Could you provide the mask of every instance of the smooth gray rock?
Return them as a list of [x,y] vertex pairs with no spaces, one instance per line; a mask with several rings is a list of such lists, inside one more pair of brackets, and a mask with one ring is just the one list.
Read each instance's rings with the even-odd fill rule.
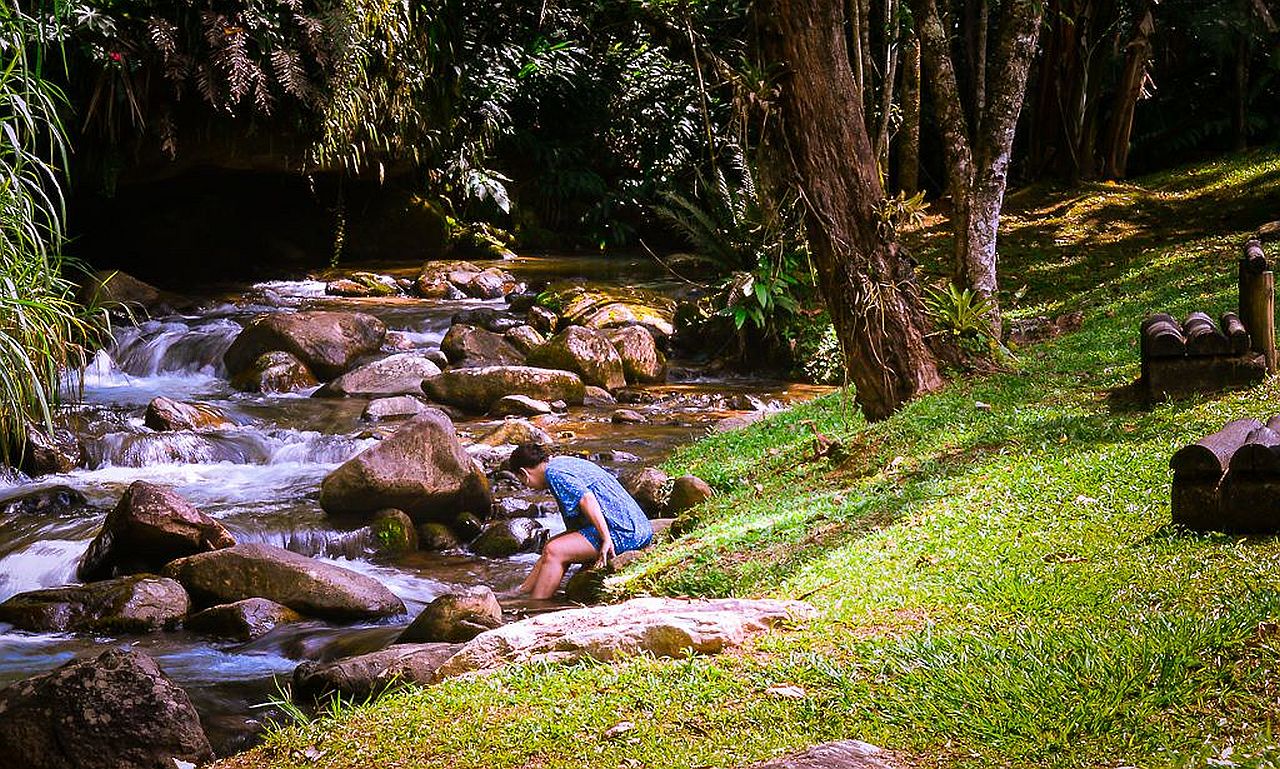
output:
[[492,590],[486,586],[476,586],[441,595],[429,603],[397,639],[397,643],[450,642],[456,643],[468,641],[483,632],[497,628],[503,624],[501,607]]
[[416,395],[421,393],[422,380],[440,374],[440,368],[422,354],[407,352],[392,355],[355,368],[331,381],[315,392],[314,397],[336,397],[390,395]]
[[97,632],[146,633],[177,626],[190,609],[190,599],[181,585],[173,580],[149,575],[134,575],[82,585],[72,585],[31,591],[14,595],[0,605],[0,621],[12,624],[19,629],[37,632]]

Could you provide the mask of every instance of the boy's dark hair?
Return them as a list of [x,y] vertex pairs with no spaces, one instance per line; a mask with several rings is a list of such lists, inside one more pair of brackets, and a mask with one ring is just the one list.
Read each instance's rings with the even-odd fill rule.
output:
[[535,467],[549,459],[550,455],[544,447],[536,443],[526,443],[517,447],[508,460],[509,469],[513,472],[518,472],[522,469]]

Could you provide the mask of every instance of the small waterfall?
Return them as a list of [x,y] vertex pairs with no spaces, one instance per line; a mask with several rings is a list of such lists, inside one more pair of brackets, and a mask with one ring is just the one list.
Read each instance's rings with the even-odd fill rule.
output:
[[119,370],[136,378],[176,373],[198,373],[217,376],[226,376],[222,357],[242,328],[238,323],[224,318],[189,324],[183,321],[147,321],[135,327],[126,327],[117,331],[114,342],[107,352]]
[[247,428],[235,428],[223,431],[197,432],[183,431],[161,432],[113,432],[85,444],[89,468],[124,467],[139,468],[157,465],[214,464],[227,463],[241,465],[308,464],[327,465],[341,463],[370,444],[370,440],[323,434],[317,432],[282,429],[263,431]]

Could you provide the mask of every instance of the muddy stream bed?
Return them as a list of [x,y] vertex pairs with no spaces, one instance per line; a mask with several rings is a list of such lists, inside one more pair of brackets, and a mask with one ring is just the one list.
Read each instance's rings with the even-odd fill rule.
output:
[[[337,466],[377,440],[362,415],[369,398],[312,398],[309,391],[282,396],[239,393],[228,384],[221,357],[244,324],[262,313],[296,309],[356,310],[378,316],[402,343],[424,351],[438,346],[456,312],[483,307],[505,310],[506,300],[345,299],[326,296],[320,280],[280,280],[245,286],[218,287],[192,314],[159,318],[116,329],[114,345],[98,354],[83,376],[83,390],[71,420],[86,451],[87,467],[65,474],[31,479],[16,474],[0,475],[0,501],[56,485],[70,486],[100,508],[111,509],[131,482],[141,479],[169,486],[223,524],[240,542],[264,542],[333,562],[380,580],[406,603],[409,613],[386,623],[341,625],[312,621],[278,627],[265,636],[245,643],[217,641],[184,630],[122,637],[27,633],[0,623],[0,686],[37,674],[110,645],[127,646],[148,653],[193,699],[218,754],[244,748],[272,709],[263,707],[301,661],[333,659],[383,647],[431,599],[455,587],[485,584],[501,594],[521,582],[537,555],[486,560],[463,550],[442,553],[419,551],[393,557],[375,555],[365,530],[337,528],[317,502],[321,479]],[[673,359],[668,383],[647,386],[626,406],[647,416],[645,424],[613,424],[613,407],[572,407],[567,413],[539,418],[540,426],[556,439],[556,451],[589,456],[614,471],[661,462],[677,447],[705,435],[714,423],[752,406],[776,409],[826,390],[768,380],[709,376],[684,360]],[[104,520],[102,514],[0,513],[0,602],[20,592],[74,583],[77,563]],[[499,265],[535,287],[550,280],[579,277],[616,285],[642,286],[675,295],[682,289],[647,261],[564,258],[518,258]],[[145,406],[157,396],[216,406],[238,425],[210,432],[155,432],[142,425]],[[495,427],[500,420],[476,418],[456,422],[465,444]],[[380,265],[380,272],[411,278],[419,265]],[[517,495],[534,503],[549,499],[498,485],[495,497]],[[539,519],[554,532],[563,528],[557,514]],[[514,615],[528,607],[504,599]]]

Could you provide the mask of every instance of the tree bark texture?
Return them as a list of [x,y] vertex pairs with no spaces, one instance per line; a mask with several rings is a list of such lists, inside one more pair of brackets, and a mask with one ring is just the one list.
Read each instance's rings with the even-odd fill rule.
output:
[[902,124],[898,151],[897,176],[899,189],[909,196],[915,195],[919,188],[920,129],[921,105],[921,67],[919,42],[913,31],[904,41],[902,68],[902,89],[901,94]]
[[1155,21],[1148,2],[1139,18],[1126,49],[1124,70],[1116,90],[1115,102],[1108,125],[1104,159],[1104,175],[1108,178],[1123,178],[1126,172],[1131,134],[1137,102],[1141,98],[1147,78],[1147,70],[1153,48],[1151,39],[1155,29]]
[[820,289],[839,336],[860,407],[870,420],[887,417],[913,396],[939,388],[943,384],[936,359],[923,334],[926,326],[911,266],[899,253],[896,244],[882,239],[877,228],[877,207],[885,198],[863,112],[863,99],[850,72],[843,11],[839,0],[767,0],[761,4],[759,17],[766,56],[785,68],[780,83],[785,133],[806,207],[806,225]]
[[980,113],[967,121],[953,62],[950,37],[935,0],[912,0],[925,68],[942,137],[953,206],[951,223],[955,244],[955,269],[957,280],[992,303],[991,324],[997,339],[1000,332],[996,240],[1016,125],[1021,110],[1029,70],[1036,46],[1044,6],[1037,0],[1012,0],[1003,4],[996,24],[994,46],[983,43],[992,61],[982,69],[993,76],[975,92],[972,104],[981,104]]

